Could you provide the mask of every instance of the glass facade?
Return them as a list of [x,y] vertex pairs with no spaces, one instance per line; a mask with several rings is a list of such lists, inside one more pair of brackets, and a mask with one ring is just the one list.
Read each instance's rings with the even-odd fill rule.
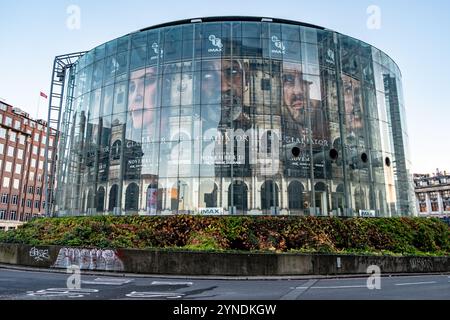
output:
[[106,43],[86,53],[69,71],[75,84],[65,109],[71,111],[67,152],[59,155],[68,159],[63,171],[60,167],[56,208],[60,215],[94,214],[136,214],[147,215],[184,214],[264,214],[358,216],[390,216],[413,215],[415,211],[400,70],[384,52],[360,41],[323,28],[284,21],[263,21],[252,18],[239,20],[223,18],[194,23],[187,21],[143,30]]

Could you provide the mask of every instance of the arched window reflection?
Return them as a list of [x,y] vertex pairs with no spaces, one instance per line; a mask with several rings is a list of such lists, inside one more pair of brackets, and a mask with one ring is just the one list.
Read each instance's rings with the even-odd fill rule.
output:
[[108,209],[110,212],[114,211],[114,207],[115,209],[118,205],[118,185],[114,184],[111,188],[109,194],[109,204]]
[[299,211],[304,209],[305,208],[304,203],[304,188],[303,184],[298,181],[294,181],[289,184],[288,191],[289,209],[293,211]]
[[137,184],[136,183],[132,183],[127,187],[126,191],[125,206],[125,210],[128,211],[137,211],[138,209],[139,195],[139,188]]
[[234,183],[228,187],[228,205],[229,207],[233,207],[236,209],[236,213],[245,213],[248,209],[248,188],[246,184],[242,181],[234,181]]
[[326,215],[328,214],[327,197],[327,187],[324,182],[320,182],[316,183],[314,188],[315,192],[315,204],[316,214],[319,215]]
[[274,207],[279,207],[279,190],[277,184],[270,180],[265,182],[264,183],[261,188],[261,205],[263,210],[269,210]]
[[355,191],[354,197],[355,199],[355,209],[356,213],[359,213],[360,210],[362,210],[366,209],[365,193],[361,187],[358,187]]
[[96,202],[97,200],[96,208],[97,212],[104,212],[105,191],[105,189],[104,187],[100,187],[97,192],[97,197]]
[[343,215],[344,211],[345,201],[344,189],[344,185],[343,184],[339,184],[336,189],[336,191],[332,196],[332,208],[335,213],[339,216]]
[[218,188],[216,184],[211,180],[206,180],[208,181],[203,181],[200,185],[200,204],[199,202],[200,207],[209,208],[214,208],[218,207]]

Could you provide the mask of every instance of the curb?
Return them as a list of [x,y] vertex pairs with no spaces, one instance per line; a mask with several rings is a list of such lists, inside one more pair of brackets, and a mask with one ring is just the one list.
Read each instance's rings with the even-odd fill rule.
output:
[[[139,274],[131,273],[109,272],[86,270],[81,270],[81,275],[117,277],[152,278],[177,279],[215,280],[237,280],[258,281],[265,280],[269,281],[278,280],[282,281],[291,280],[313,280],[336,279],[359,278],[366,278],[371,275],[356,274],[340,275],[315,275],[293,276],[250,276],[246,277],[238,276],[201,276],[197,275],[189,276],[165,275],[155,274]],[[27,272],[31,272],[63,274],[67,274],[66,270],[57,269],[30,267],[4,264],[0,264],[0,271],[3,269]],[[448,272],[424,273],[415,273],[381,274],[381,278],[394,277],[414,277],[438,275],[450,275],[450,271]]]

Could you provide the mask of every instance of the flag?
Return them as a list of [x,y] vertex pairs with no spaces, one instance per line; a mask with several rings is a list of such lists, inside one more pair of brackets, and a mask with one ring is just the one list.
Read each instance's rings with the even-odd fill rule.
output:
[[44,93],[41,91],[40,94],[40,96],[46,99],[49,97]]

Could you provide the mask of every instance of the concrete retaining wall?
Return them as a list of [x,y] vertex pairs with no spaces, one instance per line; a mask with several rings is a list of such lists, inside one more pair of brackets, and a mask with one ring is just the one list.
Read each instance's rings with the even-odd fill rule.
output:
[[83,270],[91,270],[136,273],[174,275],[256,276],[282,276],[315,275],[366,274],[369,265],[376,265],[380,267],[382,273],[423,273],[450,272],[450,257],[389,257],[341,255],[273,254],[247,254],[190,252],[178,251],[172,252],[152,250],[136,250],[130,249],[106,250],[87,248],[70,248],[54,246],[35,246],[12,244],[0,244],[0,263],[6,264],[48,268],[65,268],[70,265],[78,265]]

